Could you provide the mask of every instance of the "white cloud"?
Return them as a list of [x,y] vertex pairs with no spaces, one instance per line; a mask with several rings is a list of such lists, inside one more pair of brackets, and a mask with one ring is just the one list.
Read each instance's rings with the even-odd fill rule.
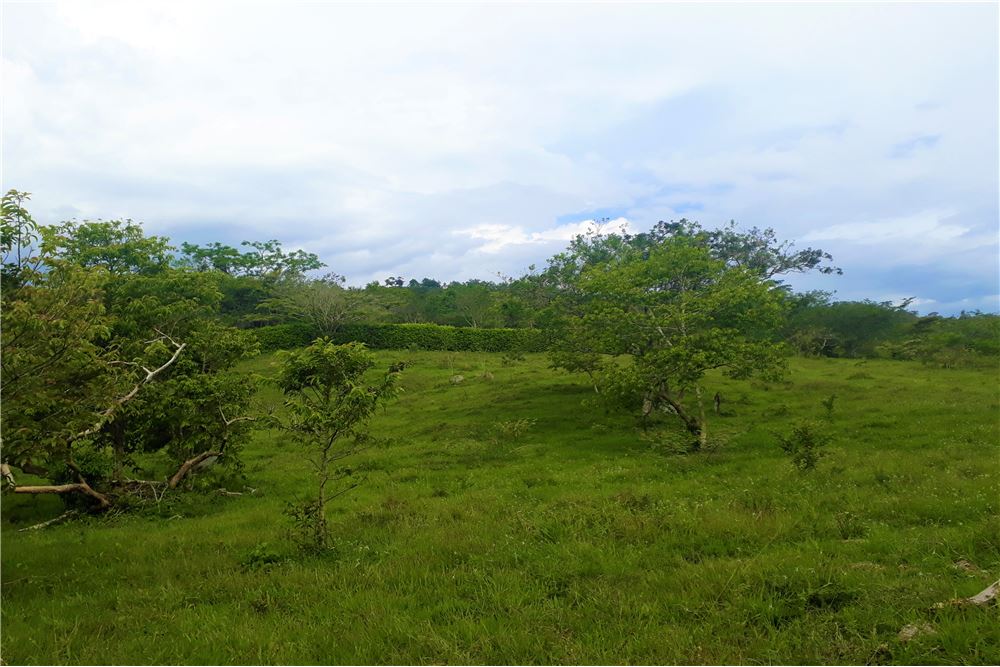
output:
[[[837,287],[860,293],[884,278],[872,256],[922,264],[931,291],[946,273],[974,294],[995,294],[998,184],[997,7],[993,5],[652,4],[508,5],[179,2],[10,3],[3,8],[3,166],[5,186],[32,191],[35,218],[52,223],[67,215],[145,219],[151,231],[186,239],[279,238],[315,251],[354,282],[401,272],[449,280],[518,272],[572,236],[576,219],[621,215],[639,230],[664,218],[688,216],[714,226],[734,218],[745,225],[774,226],[782,237],[824,241],[846,272]],[[943,303],[956,301],[950,294],[926,292]]]
[[835,225],[811,232],[802,237],[802,241],[841,240],[869,244],[896,241],[903,241],[927,245],[950,241],[965,235],[970,228],[946,222],[955,216],[956,210],[929,210],[908,216],[884,219],[868,222],[860,222]]
[[485,253],[498,253],[508,246],[513,245],[545,244],[556,241],[565,243],[580,235],[616,233],[621,232],[634,233],[638,231],[626,218],[621,217],[603,222],[591,220],[565,224],[541,231],[527,232],[524,227],[504,224],[482,224],[470,228],[454,230],[453,234],[486,241],[474,250]]

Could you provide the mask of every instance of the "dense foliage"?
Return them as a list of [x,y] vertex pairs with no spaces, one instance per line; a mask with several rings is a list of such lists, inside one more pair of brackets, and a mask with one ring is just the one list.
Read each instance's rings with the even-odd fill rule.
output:
[[[342,327],[329,338],[338,343],[360,342],[374,349],[408,349],[454,351],[512,352],[537,352],[546,349],[548,332],[536,329],[516,329],[504,328],[480,329],[424,324],[349,324]],[[290,349],[306,345],[321,335],[322,331],[306,323],[291,323],[261,327],[253,330],[263,350]]]
[[[732,377],[777,377],[784,366],[782,345],[774,343],[772,333],[780,324],[785,304],[769,273],[716,257],[710,248],[693,235],[666,235],[637,247],[621,237],[600,238],[579,242],[578,262],[566,261],[567,255],[556,258],[553,268],[579,267],[570,278],[563,299],[564,313],[558,321],[552,356],[554,364],[567,370],[587,372],[595,382],[595,388],[647,416],[657,411],[674,413],[693,437],[692,448],[702,448],[707,442],[707,426],[702,381],[708,371],[721,369]],[[693,393],[694,407],[685,399]]]
[[58,484],[50,486],[16,488],[19,493],[82,493],[105,507],[131,484],[130,477],[141,470],[136,454],[162,453],[180,469],[192,457],[213,451],[215,459],[235,462],[235,449],[224,445],[249,426],[250,420],[240,418],[256,389],[253,378],[232,370],[237,362],[258,352],[255,337],[218,321],[222,297],[215,276],[170,265],[171,248],[163,237],[147,237],[140,226],[130,221],[85,221],[46,227],[35,224],[23,206],[29,195],[11,190],[3,200],[3,239],[4,269],[2,339],[3,461]]
[[829,293],[813,292],[790,297],[791,311],[782,335],[798,353],[809,356],[914,360],[943,367],[994,365],[1000,354],[1000,316],[977,311],[963,312],[958,317],[943,317],[935,313],[923,317],[907,310],[908,302],[898,305],[876,301],[843,302],[831,301]]

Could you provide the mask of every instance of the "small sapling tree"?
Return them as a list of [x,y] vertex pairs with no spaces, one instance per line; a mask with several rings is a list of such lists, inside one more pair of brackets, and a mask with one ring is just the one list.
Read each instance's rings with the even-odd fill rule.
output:
[[283,429],[295,435],[308,452],[307,458],[316,476],[317,484],[315,499],[291,509],[290,514],[304,534],[304,544],[317,549],[326,549],[329,541],[325,507],[332,498],[351,489],[356,485],[342,484],[336,488],[330,488],[351,473],[337,468],[339,462],[361,450],[368,440],[367,424],[379,405],[394,393],[396,374],[392,369],[373,382],[365,382],[364,375],[375,366],[374,358],[362,344],[335,345],[328,339],[319,339],[306,348],[288,353],[278,379],[278,385],[287,398],[286,405],[289,414],[278,422]]
[[823,450],[831,439],[816,422],[802,421],[795,425],[789,433],[778,436],[778,441],[781,448],[789,456],[794,467],[801,472],[812,471],[825,454]]

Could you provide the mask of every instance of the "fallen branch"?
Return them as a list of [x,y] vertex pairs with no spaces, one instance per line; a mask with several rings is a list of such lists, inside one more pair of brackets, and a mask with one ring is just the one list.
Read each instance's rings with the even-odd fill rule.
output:
[[70,510],[60,515],[59,516],[44,522],[20,529],[18,532],[23,532],[43,529],[52,525],[55,525],[64,521],[78,514],[77,510]]
[[172,489],[176,488],[187,475],[201,464],[209,459],[222,457],[224,455],[229,438],[229,427],[236,423],[246,421],[255,421],[256,417],[245,416],[235,417],[231,419],[227,418],[221,406],[220,405],[219,412],[225,426],[221,447],[217,450],[203,452],[183,462],[175,473],[168,482],[168,488]]
[[966,598],[959,598],[943,602],[935,603],[933,609],[940,609],[952,606],[963,606],[967,605],[984,606],[997,601],[1000,596],[1000,580],[998,580],[976,595]]
[[76,483],[57,485],[27,486],[14,487],[14,493],[19,494],[58,494],[81,493],[90,497],[98,502],[98,510],[106,509],[111,504],[107,497],[91,488],[89,484],[84,481]]
[[[79,468],[72,460],[70,450],[72,443],[96,433],[113,419],[120,408],[135,397],[143,386],[151,382],[158,375],[175,362],[185,347],[187,343],[178,343],[164,333],[157,330],[161,339],[167,339],[175,348],[174,353],[165,363],[153,370],[140,366],[147,374],[131,390],[114,401],[109,407],[99,414],[97,419],[90,427],[79,432],[69,438],[66,444],[68,459],[65,464],[77,475],[77,484],[47,485],[14,487],[14,493],[23,494],[57,494],[80,493],[88,496],[97,501],[96,511],[103,511],[110,507],[111,503],[107,496],[94,490],[83,476]],[[13,480],[8,467],[4,476],[9,482]]]
[[168,488],[173,489],[177,487],[180,483],[196,466],[210,458],[222,456],[223,452],[220,448],[220,450],[203,452],[185,461],[170,479],[167,484]]

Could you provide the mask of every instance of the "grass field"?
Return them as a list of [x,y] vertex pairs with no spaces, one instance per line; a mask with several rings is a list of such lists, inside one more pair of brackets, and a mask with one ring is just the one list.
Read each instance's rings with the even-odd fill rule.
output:
[[[16,529],[60,513],[62,504],[53,497],[3,497],[2,588],[2,658],[5,663],[973,663],[1000,664],[1000,608],[932,608],[933,603],[976,593],[1000,576],[1000,391],[997,370],[937,370],[903,362],[793,359],[788,382],[769,386],[716,381],[726,402],[712,426],[727,441],[712,452],[675,455],[652,446],[631,417],[606,413],[583,380],[550,370],[541,354],[505,368],[496,354],[379,352],[381,367],[404,357],[414,362],[401,379],[404,391],[373,424],[386,444],[357,455],[352,464],[363,486],[336,499],[330,514],[337,548],[326,556],[301,557],[287,539],[283,507],[309,489],[309,471],[296,444],[278,432],[261,432],[245,446],[246,480],[202,480],[203,492],[175,495],[139,513],[89,519],[28,533]],[[829,454],[811,474],[795,471],[773,436],[801,418],[827,419],[821,402],[834,393]],[[927,624],[924,633],[905,643],[896,634],[907,624]],[[264,375],[274,373],[276,358],[266,355],[250,364]],[[213,492],[225,481],[231,489],[255,488],[257,493],[226,497]],[[275,389],[266,389],[262,400],[280,403]]]

